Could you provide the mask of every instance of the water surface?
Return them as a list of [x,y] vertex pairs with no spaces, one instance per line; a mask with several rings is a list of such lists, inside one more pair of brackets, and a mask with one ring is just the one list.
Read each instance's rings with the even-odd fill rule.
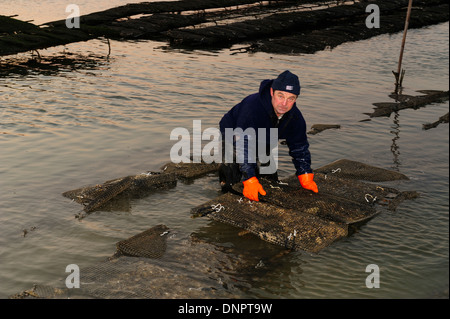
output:
[[[213,246],[231,248],[230,256],[243,256],[255,266],[253,271],[214,269],[214,273],[228,282],[234,296],[246,298],[411,298],[448,296],[448,162],[449,156],[448,123],[429,130],[422,130],[422,124],[433,122],[448,111],[448,102],[435,104],[416,110],[404,110],[390,116],[364,121],[374,102],[389,102],[394,80],[391,70],[396,70],[402,33],[342,44],[335,49],[310,55],[285,56],[262,53],[232,55],[229,49],[215,52],[171,50],[163,43],[150,41],[130,42],[111,41],[112,53],[107,58],[108,46],[103,40],[95,40],[49,49],[40,53],[48,56],[64,51],[79,54],[94,61],[55,72],[31,71],[24,75],[10,74],[0,79],[0,297],[4,298],[38,284],[61,286],[66,276],[65,267],[74,263],[83,268],[102,261],[114,253],[115,243],[161,223],[166,225],[176,234],[173,244],[184,245],[187,239],[195,235]],[[298,103],[309,126],[316,123],[341,124],[340,130],[329,130],[309,137],[313,163],[316,168],[342,157],[405,173],[411,180],[387,184],[402,190],[420,191],[420,198],[402,203],[396,211],[384,211],[347,238],[335,243],[316,256],[296,251],[262,267],[255,267],[280,249],[250,236],[239,237],[235,228],[204,219],[190,219],[190,209],[218,195],[219,187],[216,176],[208,176],[188,184],[179,182],[176,188],[131,201],[127,209],[95,212],[81,222],[73,218],[82,208],[61,195],[64,191],[150,170],[157,171],[170,159],[169,154],[174,142],[169,139],[171,131],[178,126],[192,130],[192,120],[202,120],[202,128],[216,127],[223,114],[247,95],[256,91],[261,80],[275,77],[287,68],[301,77],[302,94]],[[448,23],[408,31],[403,66],[406,70],[403,93],[415,94],[422,89],[448,90]],[[381,285],[379,289],[367,289],[365,266],[375,263],[380,267]],[[280,148],[280,176],[287,176],[295,172],[286,149]],[[42,22],[64,18],[65,14],[47,12]],[[52,4],[30,3],[44,12]],[[124,3],[108,1],[106,7]],[[7,2],[2,0],[0,7],[2,14]],[[101,3],[90,12],[102,9]],[[22,17],[32,14],[23,10]],[[23,229],[32,229],[24,236]],[[63,2],[54,0],[59,7]]]

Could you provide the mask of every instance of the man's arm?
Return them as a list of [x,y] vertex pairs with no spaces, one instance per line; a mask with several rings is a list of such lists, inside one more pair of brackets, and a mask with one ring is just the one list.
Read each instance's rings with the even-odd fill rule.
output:
[[296,176],[301,175],[309,173],[312,173],[311,164],[311,155],[309,149],[309,144],[307,141],[302,144],[300,143],[294,143],[290,145],[288,143],[289,149],[289,154],[292,158],[292,161],[296,170]]

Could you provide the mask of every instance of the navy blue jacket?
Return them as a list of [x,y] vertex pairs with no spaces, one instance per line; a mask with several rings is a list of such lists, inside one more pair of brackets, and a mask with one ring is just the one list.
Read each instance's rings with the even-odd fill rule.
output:
[[[248,96],[224,115],[220,122],[220,130],[223,136],[225,136],[225,128],[240,129],[245,130],[248,128],[254,128],[257,133],[257,128],[264,128],[268,129],[278,127],[278,139],[285,139],[296,170],[296,175],[301,175],[307,173],[312,173],[311,164],[311,157],[306,132],[306,124],[302,114],[295,104],[290,111],[284,114],[279,121],[272,106],[271,99],[270,90],[273,80],[263,80],[260,85],[259,92]],[[245,144],[244,154],[246,159],[244,163],[240,165],[240,169],[243,174],[245,179],[255,176],[256,164],[247,162],[247,144]]]

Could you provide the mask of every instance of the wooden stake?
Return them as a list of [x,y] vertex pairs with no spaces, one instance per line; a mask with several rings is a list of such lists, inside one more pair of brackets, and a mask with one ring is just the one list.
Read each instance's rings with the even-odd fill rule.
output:
[[404,32],[402,42],[400,54],[398,63],[398,67],[397,72],[392,71],[396,79],[396,83],[395,92],[396,94],[398,91],[399,87],[401,87],[405,71],[401,69],[401,67],[403,55],[405,44],[407,32],[409,25],[410,16],[411,12],[412,4],[412,0],[409,0],[406,19],[405,22]]
[[109,38],[106,38],[108,46],[108,52],[107,59],[109,59],[111,52],[111,47]]

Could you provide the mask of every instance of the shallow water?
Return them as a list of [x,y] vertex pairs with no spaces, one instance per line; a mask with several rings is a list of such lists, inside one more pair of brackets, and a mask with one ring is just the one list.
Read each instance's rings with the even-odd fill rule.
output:
[[[192,130],[192,120],[201,120],[203,129],[215,127],[223,114],[248,94],[255,92],[261,80],[274,77],[286,68],[300,75],[302,90],[299,104],[309,127],[315,123],[340,124],[341,128],[309,136],[314,168],[338,159],[347,158],[398,171],[407,175],[411,180],[387,184],[402,190],[420,191],[420,198],[402,203],[396,211],[384,211],[352,234],[316,255],[296,251],[254,270],[213,268],[218,277],[234,282],[233,294],[245,298],[387,298],[448,297],[448,204],[449,156],[448,123],[424,132],[421,124],[433,122],[448,111],[448,102],[435,104],[416,110],[404,110],[390,116],[364,121],[374,102],[389,102],[394,80],[391,70],[396,70],[402,33],[341,45],[335,49],[310,55],[287,56],[261,53],[232,55],[229,49],[215,52],[171,50],[162,43],[150,41],[130,42],[111,41],[112,55],[107,59],[108,47],[104,41],[96,40],[45,50],[40,54],[49,55],[63,51],[89,56],[96,61],[71,70],[49,73],[31,72],[26,75],[11,74],[0,79],[0,297],[4,298],[38,284],[61,285],[66,276],[65,266],[76,263],[81,268],[96,264],[115,253],[115,243],[161,223],[167,225],[175,233],[173,244],[185,245],[185,238],[198,237],[212,246],[231,248],[230,256],[241,256],[256,265],[279,252],[278,248],[249,236],[239,237],[235,228],[204,219],[190,219],[190,209],[218,195],[219,187],[216,176],[208,176],[187,184],[179,182],[176,188],[131,201],[127,209],[95,212],[80,222],[73,217],[83,207],[61,196],[62,192],[83,186],[150,170],[157,171],[170,159],[169,152],[175,142],[169,139],[171,131],[178,126]],[[448,90],[448,23],[415,30],[409,30],[403,63],[406,72],[403,93],[413,94],[422,89]],[[380,288],[368,289],[365,284],[368,264],[377,264],[380,268]],[[286,149],[280,148],[280,176],[287,176],[294,172]],[[42,22],[64,18],[65,14],[48,14]],[[183,265],[168,261],[169,266],[182,271]],[[0,1],[2,12],[6,2]],[[23,229],[30,230],[24,238]],[[207,262],[208,256],[198,256]]]

